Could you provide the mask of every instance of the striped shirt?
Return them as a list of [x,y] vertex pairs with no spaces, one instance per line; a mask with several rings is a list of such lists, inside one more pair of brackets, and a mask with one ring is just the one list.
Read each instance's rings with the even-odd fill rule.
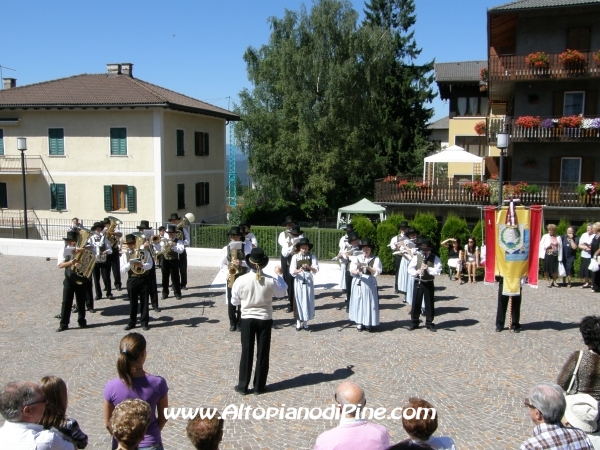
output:
[[568,428],[561,425],[563,424],[550,424],[542,423],[533,428],[533,437],[530,438],[521,445],[520,450],[544,450],[548,449],[567,450],[594,450],[594,447],[584,431],[576,428]]

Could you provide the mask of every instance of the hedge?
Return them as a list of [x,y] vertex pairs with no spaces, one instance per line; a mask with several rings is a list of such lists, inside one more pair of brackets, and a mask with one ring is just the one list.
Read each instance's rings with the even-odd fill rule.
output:
[[[459,249],[463,249],[470,234],[465,218],[460,218],[453,214],[449,214],[445,223],[441,231],[441,242],[449,238],[457,238],[459,241]],[[440,257],[443,267],[446,272],[448,271],[447,261],[448,261],[448,249],[440,244]],[[447,245],[451,245],[450,241]]]

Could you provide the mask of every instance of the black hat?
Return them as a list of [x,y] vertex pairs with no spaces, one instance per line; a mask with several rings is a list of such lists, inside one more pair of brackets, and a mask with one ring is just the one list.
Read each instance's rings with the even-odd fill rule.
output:
[[137,230],[142,230],[146,229],[151,230],[152,228],[153,227],[149,227],[149,221],[145,220],[142,220],[137,228],[139,229]]
[[302,234],[302,232],[299,225],[295,226],[293,226],[290,231],[290,234],[296,236],[298,236]]
[[348,242],[351,242],[355,240],[359,240],[360,238],[355,232],[352,232],[348,233]]
[[398,228],[401,228],[408,227],[408,223],[406,221],[402,221],[399,225]]
[[350,224],[349,224],[345,227],[345,231],[348,233],[354,231],[353,226]]
[[372,239],[366,238],[365,238],[361,240],[360,248],[361,247],[368,247],[372,250],[374,250],[374,245],[371,240]]
[[63,240],[67,241],[71,240],[75,240],[75,242],[78,238],[79,234],[77,231],[69,231],[68,230],[67,235]]
[[176,220],[181,220],[181,219],[178,215],[178,213],[172,213],[170,216],[170,217],[169,221]]
[[248,222],[241,222],[239,225],[240,228],[243,227],[243,226],[248,228],[249,230],[251,226],[250,225]]
[[228,236],[242,236],[242,234],[241,230],[239,226],[232,226],[230,230],[227,233]]
[[255,269],[257,264],[261,269],[265,267],[268,263],[269,259],[264,253],[263,249],[257,247],[252,249],[250,254],[246,255],[245,258],[247,265],[251,268]]
[[104,217],[103,223],[106,224],[110,223],[111,222],[109,218],[107,216],[105,219]]
[[91,230],[95,230],[96,228],[100,228],[104,229],[105,224],[103,223],[105,222],[95,222],[91,228]]
[[423,238],[421,241],[420,248],[423,249],[432,249],[432,247],[431,240],[427,238]]
[[309,251],[313,248],[313,244],[310,243],[308,238],[303,237],[295,244],[295,248],[299,251],[301,246],[303,245],[307,245],[309,249]]
[[412,227],[409,227],[407,233],[407,235],[416,234],[418,234],[416,229]]
[[127,243],[134,242],[135,244],[136,240],[136,236],[132,234],[127,234],[125,237],[125,242]]
[[177,228],[175,224],[168,224],[167,228],[167,232],[170,233],[175,233],[177,230]]
[[286,216],[284,223],[284,225],[287,225],[289,223],[295,223],[293,217],[291,216]]

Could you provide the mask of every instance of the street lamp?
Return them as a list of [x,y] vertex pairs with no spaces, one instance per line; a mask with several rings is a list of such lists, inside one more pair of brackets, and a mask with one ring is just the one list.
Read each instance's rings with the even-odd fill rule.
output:
[[26,138],[20,136],[17,140],[17,148],[21,153],[22,178],[23,188],[23,197],[24,211],[25,233],[25,239],[28,239],[28,231],[27,208],[26,189],[25,166],[24,153],[27,149]]
[[502,208],[503,202],[503,186],[504,178],[503,180],[504,170],[504,158],[506,155],[506,151],[509,146],[509,132],[502,132],[497,134],[497,147],[500,151],[499,181],[499,185],[498,194],[499,195],[498,202],[498,206]]

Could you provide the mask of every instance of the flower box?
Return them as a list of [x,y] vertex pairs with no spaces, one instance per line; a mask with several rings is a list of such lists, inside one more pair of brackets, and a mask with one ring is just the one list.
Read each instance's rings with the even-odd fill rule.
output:
[[525,59],[526,63],[530,68],[535,69],[546,69],[550,66],[550,61],[549,57],[546,53],[539,51],[541,52],[530,53]]
[[559,60],[563,65],[567,69],[577,69],[582,68],[586,60],[585,56],[577,50],[572,50],[568,49],[559,55]]
[[537,128],[541,125],[541,121],[538,115],[537,117],[531,116],[519,116],[515,121],[515,125],[524,128]]
[[475,132],[479,135],[481,136],[486,134],[486,122],[484,121],[479,121],[474,127]]
[[582,126],[583,120],[581,116],[578,116],[575,115],[571,116],[561,117],[558,122],[559,127],[562,128],[578,128]]

